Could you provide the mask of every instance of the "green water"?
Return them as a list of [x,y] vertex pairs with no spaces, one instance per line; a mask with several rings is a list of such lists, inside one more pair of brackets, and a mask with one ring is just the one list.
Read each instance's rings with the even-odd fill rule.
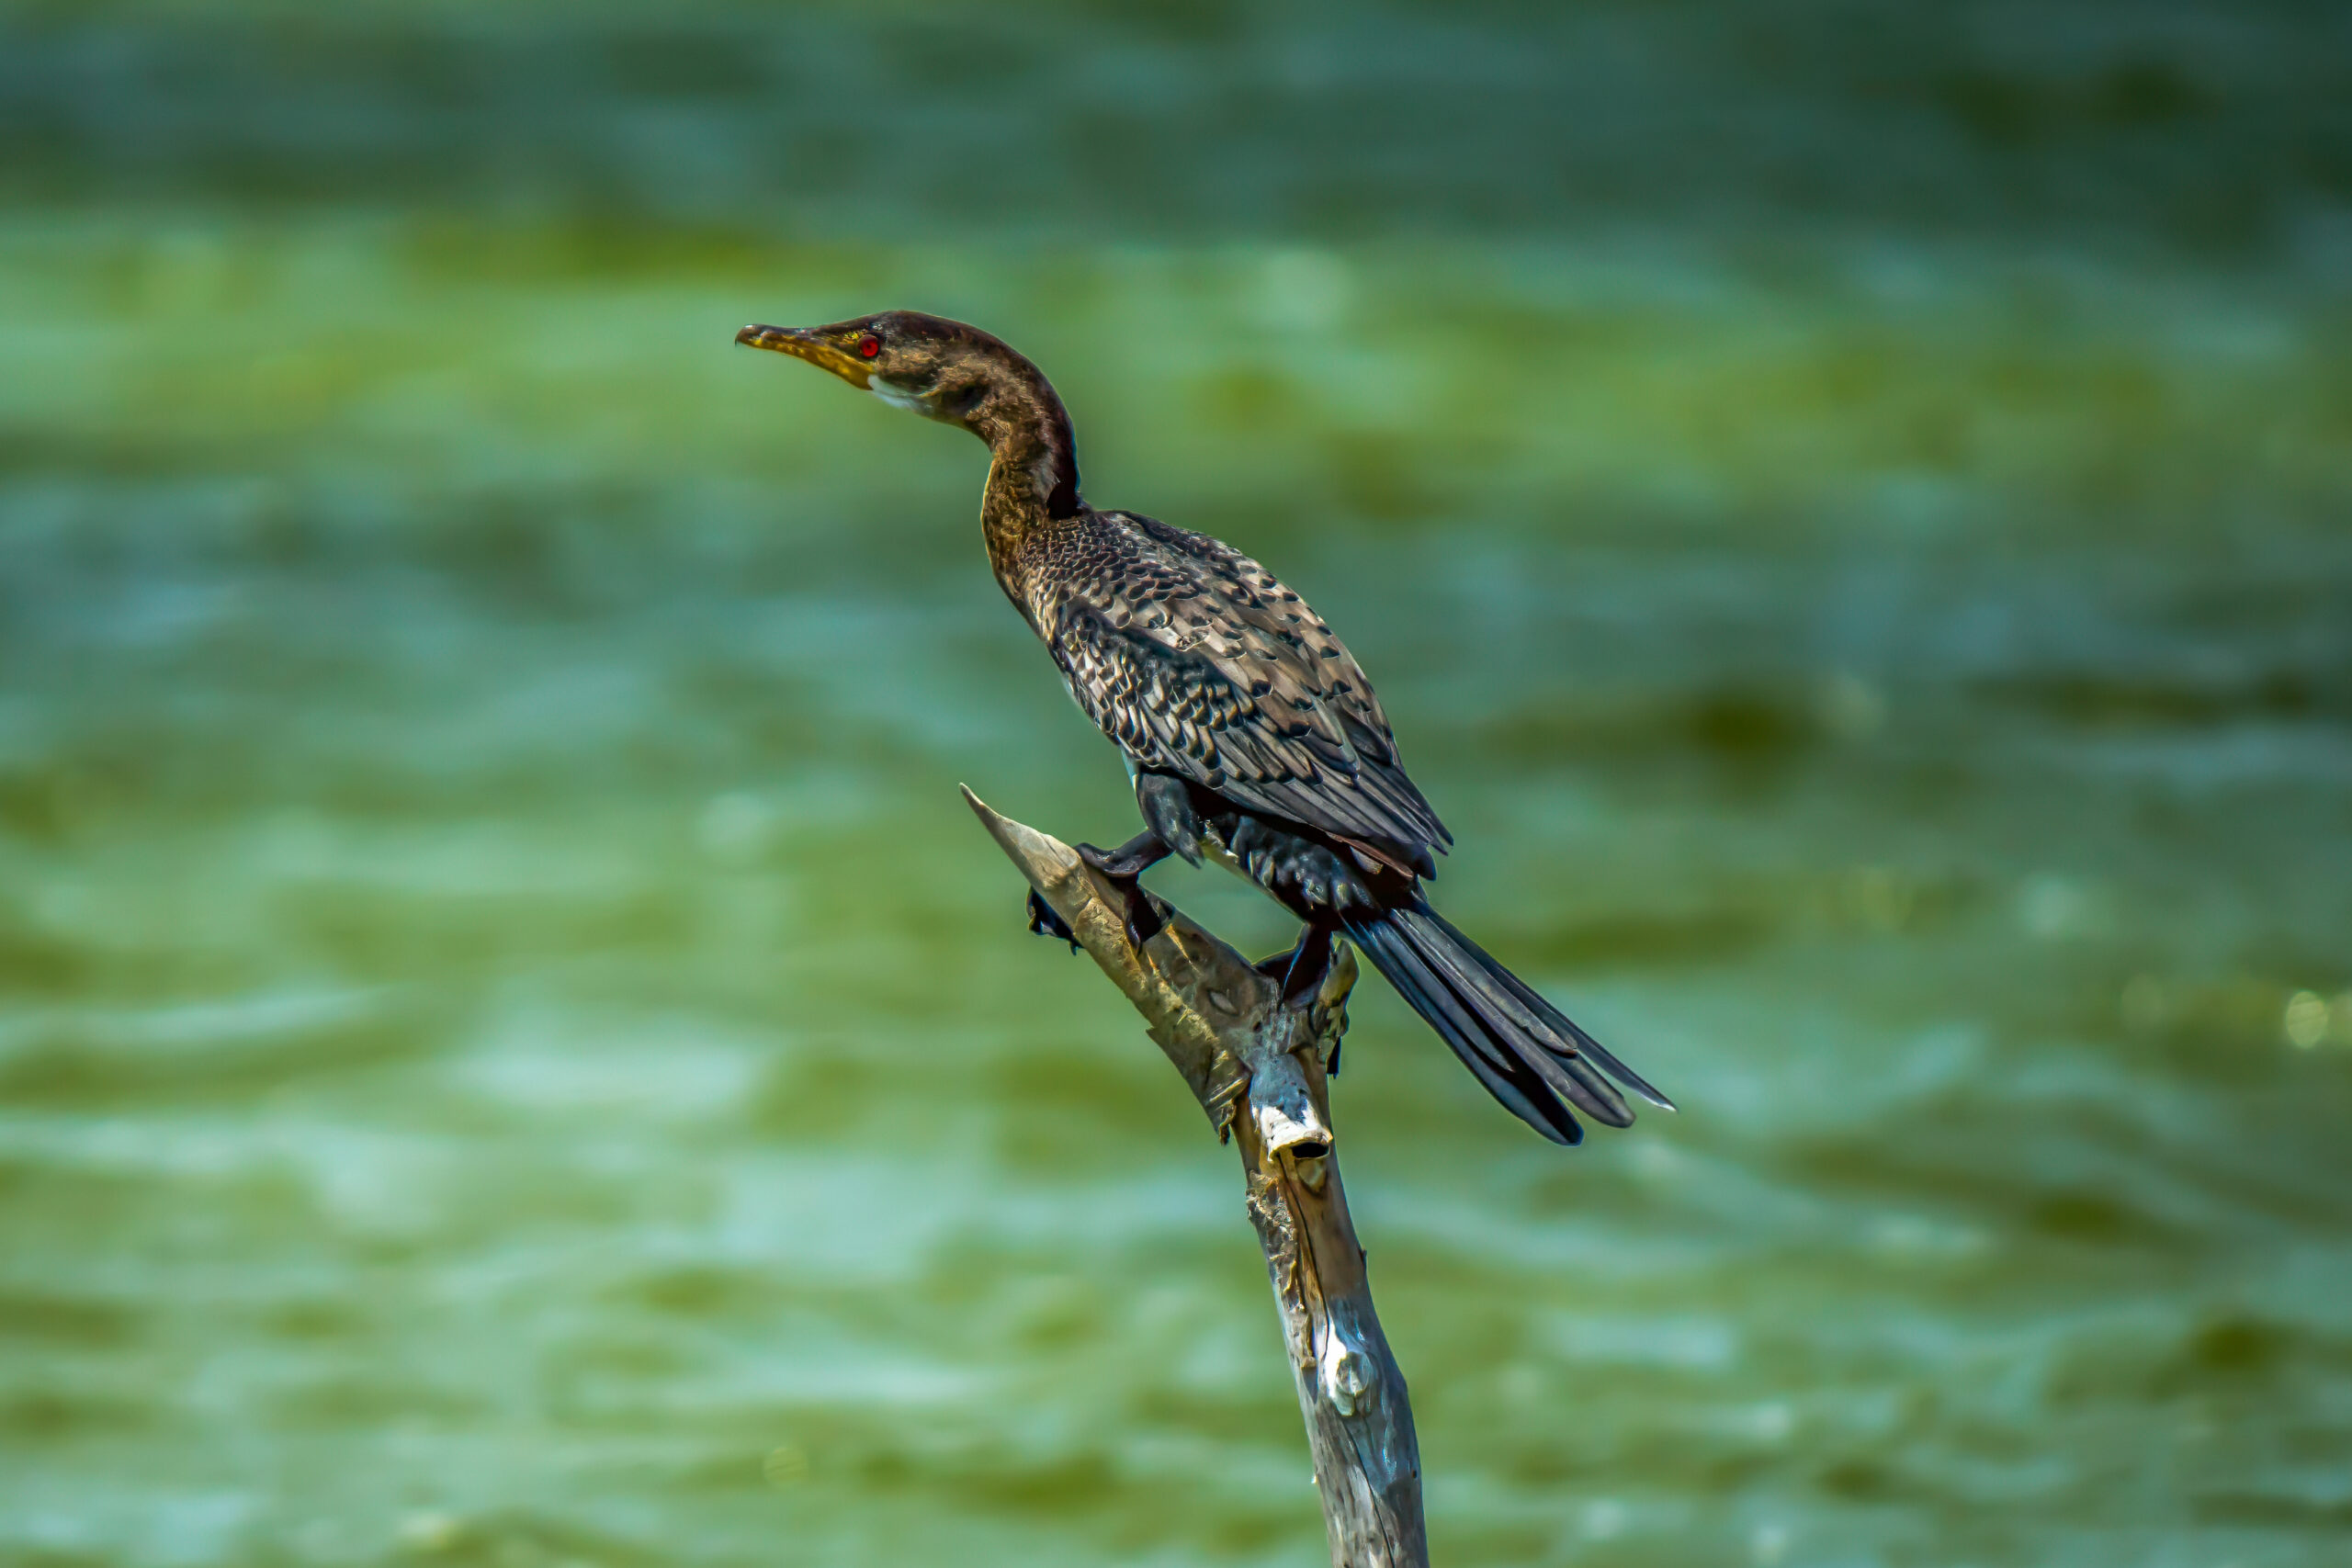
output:
[[[566,7],[38,5],[0,9],[0,1561],[28,1565],[1283,1563],[1322,1561],[1303,1439],[1234,1166],[1108,986],[1022,927],[1020,892],[954,786],[1076,840],[1130,830],[1125,779],[987,577],[975,528],[980,448],[730,341],[734,327],[912,305],[978,319],[1039,358],[1074,407],[1090,497],[1225,535],[1307,592],[1377,680],[1417,777],[1460,837],[1440,902],[1682,1103],[1566,1154],[1519,1128],[1376,982],[1361,994],[1336,1111],[1378,1297],[1417,1404],[1440,1563],[2320,1568],[2352,1555],[2352,30],[2327,6],[1156,7]],[[1290,934],[1247,889],[1174,866],[1157,885],[1253,949]]]

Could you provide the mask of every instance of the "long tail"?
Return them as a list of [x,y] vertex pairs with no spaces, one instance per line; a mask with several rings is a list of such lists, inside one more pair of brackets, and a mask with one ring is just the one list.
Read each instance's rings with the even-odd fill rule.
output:
[[1345,929],[1409,1005],[1437,1032],[1499,1102],[1556,1144],[1580,1143],[1583,1129],[1567,1108],[1572,1105],[1605,1126],[1630,1126],[1634,1115],[1608,1077],[1663,1109],[1672,1103],[1459,931],[1423,904],[1373,915],[1343,914]]

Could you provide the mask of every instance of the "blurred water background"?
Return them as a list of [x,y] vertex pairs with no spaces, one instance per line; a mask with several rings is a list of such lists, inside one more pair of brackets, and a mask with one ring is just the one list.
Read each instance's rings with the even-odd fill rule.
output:
[[[1415,773],[1461,838],[1440,901],[1682,1102],[1568,1154],[1525,1134],[1376,983],[1362,992],[1337,1110],[1377,1291],[1417,1401],[1441,1562],[2265,1568],[2352,1559],[2352,12],[2288,0],[1385,6],[288,4],[120,1],[0,9],[0,1561],[32,1565],[1319,1562],[1305,1449],[1234,1168],[1110,987],[1022,926],[1020,892],[954,786],[1074,839],[1130,830],[1125,780],[986,575],[975,523],[981,449],[729,340],[734,327],[912,305],[978,320],[1041,360],[1076,411],[1089,495],[1230,537],[1309,593],[1378,680]],[[1158,886],[1251,946],[1290,934],[1247,890],[1171,867]]]

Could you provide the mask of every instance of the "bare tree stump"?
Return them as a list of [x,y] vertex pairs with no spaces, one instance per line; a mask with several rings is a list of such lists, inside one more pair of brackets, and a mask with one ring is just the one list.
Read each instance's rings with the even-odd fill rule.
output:
[[1063,842],[997,814],[966,789],[967,801],[1035,890],[1147,1021],[1148,1033],[1182,1077],[1220,1136],[1237,1143],[1246,1180],[1248,1207],[1266,1258],[1306,1427],[1334,1568],[1427,1568],[1417,1442],[1404,1380],[1380,1327],[1342,1187],[1329,1112],[1326,1066],[1346,1030],[1345,1002],[1358,973],[1351,950],[1337,942],[1329,972],[1310,1002],[1283,1007],[1280,984],[1155,895],[1147,895],[1164,924],[1138,948],[1128,937],[1123,896]]

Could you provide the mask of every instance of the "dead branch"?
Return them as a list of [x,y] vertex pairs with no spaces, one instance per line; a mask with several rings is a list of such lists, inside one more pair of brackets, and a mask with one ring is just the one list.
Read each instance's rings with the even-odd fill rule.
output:
[[1358,973],[1351,951],[1341,942],[1312,1002],[1284,1008],[1280,983],[1156,896],[1148,896],[1165,924],[1138,949],[1128,936],[1122,896],[1064,842],[997,814],[966,789],[964,797],[1034,889],[1146,1021],[1148,1033],[1182,1077],[1220,1136],[1237,1144],[1247,1185],[1247,1204],[1264,1252],[1306,1427],[1334,1568],[1427,1568],[1418,1450],[1406,1386],[1379,1324],[1340,1179],[1329,1110],[1326,1066],[1347,1028],[1345,1003]]

